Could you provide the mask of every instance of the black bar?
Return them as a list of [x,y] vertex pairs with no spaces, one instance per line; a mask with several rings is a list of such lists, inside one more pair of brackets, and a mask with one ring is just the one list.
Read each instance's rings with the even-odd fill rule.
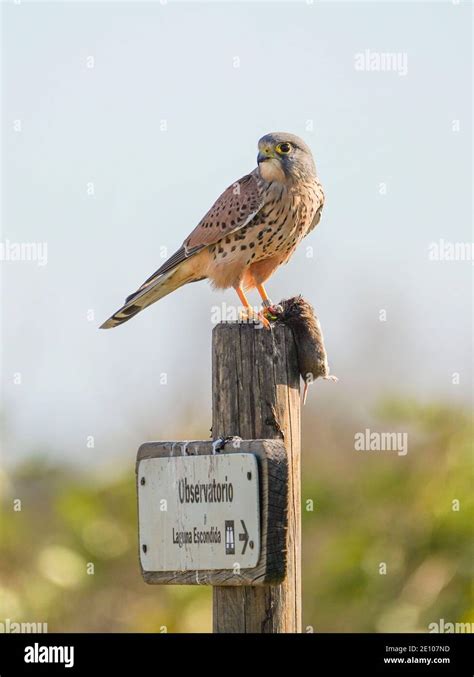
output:
[[[20,675],[64,675],[127,674],[148,677],[170,669],[175,674],[183,674],[187,668],[193,674],[209,673],[226,675],[229,669],[239,667],[243,674],[254,673],[260,663],[267,673],[273,666],[280,673],[292,666],[292,677],[306,672],[312,675],[352,674],[373,675],[451,675],[471,677],[473,673],[473,649],[472,634],[326,634],[264,635],[156,634],[52,634],[0,634],[0,677],[16,677]],[[36,663],[24,662],[28,659],[63,659],[63,662]],[[65,649],[72,646],[73,653]],[[56,652],[50,647],[59,647]]]

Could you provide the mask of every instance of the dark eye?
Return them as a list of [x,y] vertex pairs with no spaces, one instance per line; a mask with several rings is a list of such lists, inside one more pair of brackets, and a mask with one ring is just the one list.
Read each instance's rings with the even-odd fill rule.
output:
[[287,142],[283,142],[283,143],[278,144],[276,148],[276,151],[281,154],[289,154],[292,148],[291,144]]

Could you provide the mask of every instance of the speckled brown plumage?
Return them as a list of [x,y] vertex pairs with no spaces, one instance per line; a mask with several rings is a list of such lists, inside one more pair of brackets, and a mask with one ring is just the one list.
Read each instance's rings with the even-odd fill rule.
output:
[[235,288],[242,303],[250,309],[243,289],[257,288],[265,305],[269,303],[263,284],[279,266],[287,262],[300,242],[319,222],[324,201],[324,194],[318,178],[310,149],[299,137],[285,133],[272,133],[260,138],[257,168],[227,188],[175,253],[127,299],[124,305],[101,326],[105,328],[113,327],[126,321],[143,309],[186,283],[208,278],[215,288]]

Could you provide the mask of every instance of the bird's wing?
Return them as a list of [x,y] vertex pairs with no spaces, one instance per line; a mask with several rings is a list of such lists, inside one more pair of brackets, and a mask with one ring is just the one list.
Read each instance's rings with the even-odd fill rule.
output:
[[194,253],[195,249],[214,244],[227,235],[243,227],[259,212],[263,205],[263,194],[255,175],[251,173],[243,177],[226,189],[184,242],[184,247],[187,254]]
[[177,251],[132,294],[126,299],[127,303],[153,284],[162,275],[170,271],[189,257],[200,251],[204,248],[217,242],[230,233],[244,227],[259,212],[263,205],[263,195],[255,176],[253,172],[241,178],[226,189],[221,195]]
[[319,223],[321,218],[322,211],[324,204],[325,203],[322,203],[317,210],[314,217],[312,222],[308,228],[306,232],[305,236],[309,234]]
[[185,260],[187,256],[183,245],[179,250],[178,250],[156,271],[133,293],[127,297],[125,303],[129,303],[133,299],[137,297],[140,293],[149,287],[159,278],[164,274],[170,271]]

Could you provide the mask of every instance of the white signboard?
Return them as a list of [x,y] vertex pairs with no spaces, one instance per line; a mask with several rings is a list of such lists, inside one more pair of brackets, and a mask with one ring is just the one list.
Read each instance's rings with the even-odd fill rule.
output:
[[251,568],[256,566],[259,558],[260,546],[258,469],[256,457],[248,453],[216,454],[210,455],[178,456],[141,459],[138,468],[138,478],[140,553],[141,563],[144,571],[176,571]]

